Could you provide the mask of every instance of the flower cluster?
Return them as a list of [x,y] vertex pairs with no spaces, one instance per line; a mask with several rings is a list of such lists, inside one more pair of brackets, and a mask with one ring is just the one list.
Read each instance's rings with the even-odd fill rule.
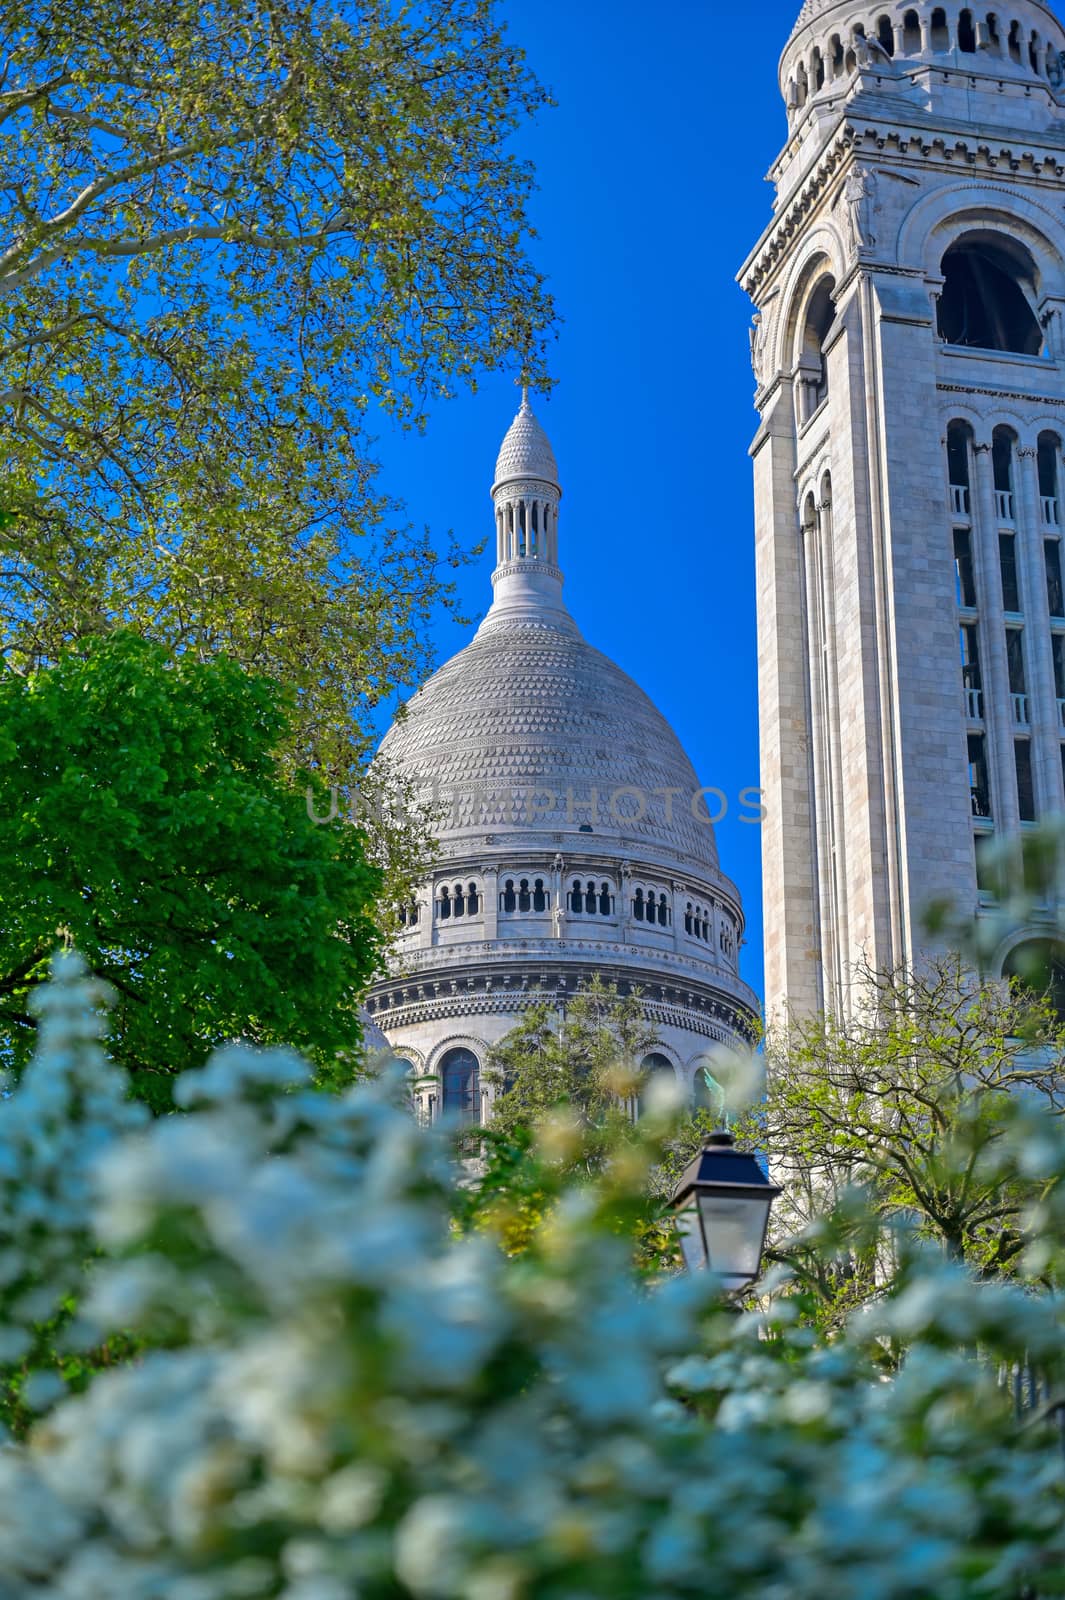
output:
[[[1051,1368],[1060,1362],[1062,1315],[1054,1299],[977,1283],[939,1259],[916,1261],[898,1289],[826,1344],[799,1323],[794,1298],[769,1295],[760,1313],[730,1312],[708,1276],[638,1280],[625,1241],[605,1230],[588,1189],[565,1194],[531,1250],[511,1260],[486,1233],[458,1238],[447,1225],[454,1179],[446,1146],[411,1117],[398,1082],[386,1076],[336,1099],[314,1092],[298,1059],[231,1046],[181,1082],[181,1113],[129,1126],[120,1081],[92,1054],[91,1082],[82,1074],[77,1126],[95,1167],[88,1187],[82,1155],[69,1152],[81,1186],[48,1225],[73,1253],[52,1252],[61,1281],[90,1224],[99,1260],[81,1311],[88,1337],[131,1330],[145,1353],[48,1410],[26,1443],[0,1452],[0,1600],[329,1600],[408,1595],[418,1600],[572,1600],[609,1595],[631,1600],[956,1600],[1017,1595],[1027,1583],[1057,1593],[1065,1581],[1065,1491],[1060,1453],[1050,1424],[1019,1425],[996,1364],[1030,1357]],[[68,1021],[43,1030],[38,1062],[3,1110],[20,1127],[56,1076],[70,1087],[73,1019],[92,997],[69,963],[48,992],[44,1015]],[[47,1216],[56,1180],[46,1165],[34,1204]],[[1051,1134],[1036,1159],[1065,1162]]]

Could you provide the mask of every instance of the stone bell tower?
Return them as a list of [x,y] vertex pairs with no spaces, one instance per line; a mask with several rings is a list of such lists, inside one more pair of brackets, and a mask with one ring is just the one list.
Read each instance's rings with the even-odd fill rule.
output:
[[[1065,802],[1065,619],[1061,450],[1065,432],[1065,32],[1045,3],[1014,0],[994,11],[974,6],[806,0],[779,66],[789,137],[770,175],[777,191],[772,219],[739,275],[756,308],[751,343],[761,421],[751,449],[755,478],[767,989],[767,1015],[845,1008],[856,965],[891,968],[917,960],[930,943],[922,913],[931,898],[946,897],[962,912],[990,903],[981,853],[994,836],[1016,836]],[[1042,936],[1033,926],[996,953],[1006,971],[1019,943]]]

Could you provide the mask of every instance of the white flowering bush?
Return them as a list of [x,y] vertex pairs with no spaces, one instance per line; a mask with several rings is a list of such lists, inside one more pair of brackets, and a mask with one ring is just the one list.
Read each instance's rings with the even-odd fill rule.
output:
[[[84,1140],[65,1143],[81,1206],[36,1198],[60,1289],[90,1244],[94,1258],[75,1325],[84,1342],[129,1333],[140,1354],[46,1409],[25,1441],[0,1450],[0,1600],[352,1600],[359,1596],[460,1600],[628,1600],[963,1600],[1065,1592],[1065,1472],[1053,1423],[1016,1418],[997,1364],[1029,1358],[1054,1376],[1062,1366],[1062,1312],[1053,1296],[975,1281],[939,1258],[914,1255],[896,1290],[827,1344],[799,1320],[797,1299],[771,1289],[760,1312],[730,1312],[708,1278],[669,1275],[650,1285],[633,1273],[630,1241],[607,1227],[594,1185],[565,1194],[523,1255],[508,1258],[488,1232],[461,1238],[449,1225],[454,1180],[447,1144],[414,1123],[397,1083],[386,1078],[334,1099],[310,1090],[308,1070],[294,1057],[230,1047],[180,1081],[181,1112],[146,1125],[127,1115],[121,1083],[83,1022],[92,995],[69,958],[45,997],[41,1049],[23,1083],[0,1108],[0,1145],[34,1119],[34,1099],[58,1079]],[[1026,1122],[1014,1151],[1046,1172],[1046,1227],[1058,1227],[1053,1175],[1065,1169],[1057,1133]],[[14,1328],[55,1302],[4,1302]],[[21,1221],[5,1211],[6,1249],[30,1249]],[[41,1183],[63,1183],[45,1161]]]

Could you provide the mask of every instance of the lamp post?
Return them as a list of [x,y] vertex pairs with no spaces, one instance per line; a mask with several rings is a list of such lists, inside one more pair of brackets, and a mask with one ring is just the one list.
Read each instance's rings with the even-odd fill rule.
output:
[[754,1156],[736,1149],[731,1135],[721,1132],[713,1134],[680,1178],[673,1200],[675,1219],[686,1266],[693,1271],[711,1269],[729,1291],[741,1291],[758,1279],[772,1202],[782,1190],[769,1182]]

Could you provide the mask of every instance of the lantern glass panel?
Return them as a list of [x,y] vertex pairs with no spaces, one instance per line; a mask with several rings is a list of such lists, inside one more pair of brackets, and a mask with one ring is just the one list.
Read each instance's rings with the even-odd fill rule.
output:
[[702,1192],[699,1198],[703,1229],[709,1256],[709,1267],[731,1288],[755,1281],[758,1275],[771,1201],[770,1196],[746,1195],[742,1196]]
[[698,1208],[693,1197],[676,1215],[675,1223],[686,1267],[691,1271],[701,1271],[707,1267],[707,1256],[700,1221]]

